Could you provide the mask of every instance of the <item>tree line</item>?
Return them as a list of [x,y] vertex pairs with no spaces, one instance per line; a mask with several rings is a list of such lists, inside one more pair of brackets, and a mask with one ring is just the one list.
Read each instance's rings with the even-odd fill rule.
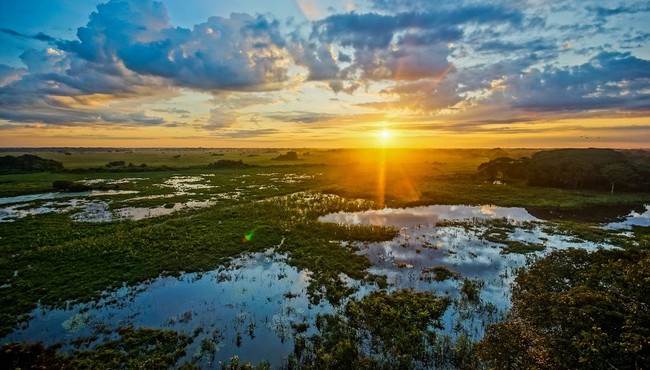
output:
[[507,157],[500,157],[481,164],[478,168],[478,174],[479,178],[490,182],[499,181],[505,182],[524,181],[530,186],[539,186],[581,190],[583,189],[608,190],[612,193],[619,190],[634,191],[650,191],[650,153],[643,151],[622,151],[610,149],[590,149],[561,149],[536,152],[530,157],[513,158]]

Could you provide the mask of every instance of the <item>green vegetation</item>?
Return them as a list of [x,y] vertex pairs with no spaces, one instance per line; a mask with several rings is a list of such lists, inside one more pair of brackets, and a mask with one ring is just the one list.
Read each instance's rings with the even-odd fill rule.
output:
[[431,268],[424,268],[420,276],[420,280],[429,281],[435,281],[439,282],[444,281],[450,279],[457,279],[461,276],[459,274],[442,265],[438,265],[440,266],[435,266]]
[[63,166],[61,162],[45,159],[35,155],[27,154],[15,157],[13,156],[4,156],[0,157],[0,174],[24,173],[39,172],[53,172],[62,170]]
[[298,160],[298,157],[297,152],[293,151],[288,151],[286,154],[280,155],[274,158],[273,159],[273,160],[280,161],[293,161]]
[[247,168],[252,166],[250,165],[245,163],[241,160],[236,161],[234,160],[221,159],[217,161],[209,164],[208,163],[208,168],[214,169],[218,169],[229,168],[229,169],[236,168]]
[[512,299],[513,306],[505,321],[490,326],[480,345],[481,356],[491,367],[501,368],[598,369],[639,369],[650,363],[650,312],[650,255],[647,251],[599,251],[591,253],[573,249],[565,251],[557,251],[538,261],[517,277]]
[[436,362],[433,349],[437,339],[436,330],[441,328],[440,318],[450,304],[449,298],[437,297],[427,292],[415,292],[407,290],[400,290],[391,293],[381,292],[373,292],[360,300],[353,300],[346,304],[344,315],[324,315],[317,318],[317,324],[320,334],[309,339],[308,348],[295,351],[298,360],[304,369],[337,369],[344,368],[365,369],[388,368],[409,368],[416,364],[423,366],[431,366]]
[[154,369],[166,369],[176,365],[178,361],[185,353],[184,349],[193,339],[175,332],[142,328],[125,327],[118,330],[119,338],[107,341],[98,345],[92,350],[76,350],[69,354],[59,354],[56,346],[46,347],[41,343],[21,345],[16,343],[5,344],[0,349],[0,367],[7,369],[84,369],[110,368],[133,369],[139,368]]
[[502,253],[517,253],[524,254],[542,251],[547,247],[541,244],[521,242],[522,241],[514,241],[510,240],[505,242],[506,246],[503,248]]
[[[405,290],[387,292],[387,276],[370,274],[371,260],[358,252],[367,243],[391,240],[400,232],[391,227],[320,223],[317,217],[331,212],[358,211],[389,206],[456,204],[536,207],[539,213],[583,209],[596,205],[636,205],[649,202],[645,153],[609,151],[462,150],[318,150],[281,152],[265,149],[229,150],[91,150],[71,149],[64,152],[42,151],[30,167],[16,167],[0,175],[0,196],[95,189],[130,190],[138,194],[93,198],[106,201],[111,209],[130,207],[167,207],[190,201],[211,201],[213,206],[143,220],[100,223],[74,222],[67,213],[35,215],[0,224],[0,334],[7,334],[23,322],[38,303],[46,307],[62,307],[72,302],[89,302],[125,285],[130,286],[161,276],[212,270],[227,265],[232,258],[274,247],[278,253],[287,253],[289,265],[309,271],[307,293],[313,305],[326,300],[339,308],[340,312],[317,319],[318,333],[310,337],[307,323],[293,323],[295,351],[288,364],[310,368],[409,368],[453,366],[459,368],[633,368],[648,363],[648,299],[650,227],[634,227],[631,235],[583,222],[560,219],[547,222],[515,224],[505,219],[466,222],[440,221],[438,227],[456,226],[480,233],[483,240],[503,245],[502,253],[528,253],[540,251],[547,246],[512,239],[516,229],[542,228],[545,232],[596,243],[607,243],[623,250],[588,252],[572,250],[550,253],[519,274],[512,299],[513,309],[503,322],[491,326],[480,345],[461,335],[455,340],[439,335],[440,318],[451,303],[450,298]],[[115,367],[175,367],[183,347],[193,339],[178,333],[126,327],[114,336],[85,349],[62,355],[58,348],[32,344],[6,344],[2,350],[1,368],[44,366],[90,368],[105,360]],[[419,278],[425,282],[456,280],[464,304],[479,305],[483,281],[469,279],[441,265],[423,270]],[[346,282],[349,277],[375,290],[362,298],[350,299],[356,288]],[[181,191],[166,184],[179,178],[200,178]],[[254,367],[234,357],[224,368],[245,369]],[[487,184],[485,180],[504,180],[507,185]],[[206,349],[216,351],[216,343],[205,341]],[[546,172],[555,174],[557,183],[543,176]]]
[[[33,309],[38,301],[46,305],[63,305],[67,300],[84,301],[99,297],[102,291],[118,288],[124,284],[131,285],[165,274],[210,270],[243,253],[262,251],[274,245],[281,245],[280,251],[290,253],[289,263],[299,268],[306,268],[313,272],[313,280],[308,289],[314,302],[324,298],[336,304],[351,292],[339,277],[340,272],[356,279],[380,282],[384,281],[367,273],[370,262],[350,249],[331,243],[332,237],[339,237],[343,240],[374,241],[390,239],[396,235],[397,230],[375,227],[348,227],[331,224],[317,225],[315,219],[320,215],[337,209],[358,210],[358,203],[348,202],[340,198],[322,197],[307,201],[303,200],[304,193],[290,196],[274,198],[261,202],[234,202],[229,206],[196,211],[191,217],[181,214],[133,222],[121,222],[105,224],[77,224],[64,215],[43,215],[22,220],[16,223],[0,223],[0,231],[4,236],[0,241],[3,252],[0,262],[0,281],[8,284],[0,298],[0,332],[8,333],[23,315]],[[252,227],[256,230],[253,238],[243,243],[243,237]]]
[[55,180],[52,184],[52,188],[56,191],[67,191],[74,192],[87,191],[93,188],[87,185],[81,184],[68,180]]
[[627,190],[646,191],[650,190],[650,155],[639,156],[637,151],[629,153],[608,149],[592,149],[565,149],[542,151],[533,154],[531,158],[526,157],[515,159],[504,157],[498,158],[482,164],[478,167],[478,174],[489,181],[502,180],[525,180],[528,185],[572,189],[609,189],[613,195],[615,188],[622,188]]

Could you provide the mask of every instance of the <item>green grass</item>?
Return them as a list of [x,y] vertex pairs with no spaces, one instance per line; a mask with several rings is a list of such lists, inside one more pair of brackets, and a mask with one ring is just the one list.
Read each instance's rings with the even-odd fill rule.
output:
[[515,253],[524,254],[537,252],[542,251],[546,248],[543,244],[531,243],[527,243],[518,241],[514,241],[508,240],[510,241],[506,241],[506,247],[503,248],[501,253],[507,254],[511,253]]
[[420,280],[422,280],[430,282],[434,280],[438,282],[444,281],[450,279],[458,279],[461,275],[451,270],[445,266],[440,265],[430,268],[423,268],[422,272],[420,276]]
[[0,363],[12,369],[86,369],[109,368],[149,368],[164,369],[176,366],[180,358],[185,355],[185,347],[192,342],[193,338],[171,331],[142,328],[125,327],[119,330],[117,338],[108,340],[98,345],[92,350],[76,350],[69,354],[58,354],[56,346],[46,347],[41,343],[23,345],[15,343],[9,343],[0,347]]
[[[104,224],[80,224],[70,221],[66,215],[45,215],[27,218],[14,223],[0,223],[0,233],[7,236],[1,239],[0,281],[9,285],[0,297],[1,333],[8,333],[22,315],[33,309],[38,301],[45,305],[63,305],[67,300],[84,301],[98,298],[103,291],[118,288],[124,284],[131,285],[165,274],[210,270],[243,253],[262,251],[272,246],[283,244],[280,250],[290,253],[289,263],[301,269],[306,268],[314,273],[309,292],[315,301],[325,297],[335,304],[350,293],[340,279],[339,273],[358,279],[378,280],[365,271],[371,265],[366,257],[359,256],[352,250],[330,242],[334,236],[343,240],[374,241],[390,239],[396,235],[396,230],[376,227],[348,227],[331,224],[316,225],[315,217],[335,209],[358,210],[358,203],[351,203],[339,198],[316,198],[309,208],[300,208],[301,194],[258,202],[250,200],[194,212],[190,215],[180,214],[134,222],[119,222]],[[250,241],[244,242],[244,236],[252,229],[256,230]],[[303,215],[296,215],[295,209],[307,209]]]

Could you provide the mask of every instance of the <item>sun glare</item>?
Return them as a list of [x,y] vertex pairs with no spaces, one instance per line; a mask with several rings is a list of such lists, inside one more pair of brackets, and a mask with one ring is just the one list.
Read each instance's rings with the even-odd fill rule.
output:
[[391,137],[391,133],[390,130],[386,129],[383,129],[380,133],[380,135],[381,139],[386,140],[390,138]]

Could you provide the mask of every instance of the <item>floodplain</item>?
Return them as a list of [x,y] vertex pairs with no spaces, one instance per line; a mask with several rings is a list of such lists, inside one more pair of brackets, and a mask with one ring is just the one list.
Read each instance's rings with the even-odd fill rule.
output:
[[[306,149],[70,149],[63,150],[7,151],[3,155],[19,156],[28,154],[62,163],[63,170],[51,172],[8,171],[0,176],[0,332],[4,353],[11,351],[24,361],[46,361],[48,366],[91,368],[112,355],[117,367],[143,366],[201,368],[338,368],[342,363],[357,368],[483,368],[503,365],[483,338],[498,336],[506,344],[508,325],[521,310],[518,295],[527,272],[544,267],[545,259],[565,255],[586,260],[604,253],[629,262],[622,271],[647,262],[650,230],[650,193],[642,180],[618,188],[533,186],[522,177],[510,176],[506,168],[487,174],[485,164],[506,156],[515,160],[541,152],[533,149],[492,150]],[[641,323],[640,328],[616,333],[626,340],[626,355],[638,362],[650,358],[642,338],[647,312],[628,319],[629,312],[619,311],[617,317]],[[650,154],[628,153],[640,169],[649,162]],[[566,289],[592,294],[598,287],[567,284]],[[611,349],[595,349],[596,356],[609,356]],[[546,351],[562,343],[543,343]],[[575,310],[583,309],[574,302],[568,305]]]

